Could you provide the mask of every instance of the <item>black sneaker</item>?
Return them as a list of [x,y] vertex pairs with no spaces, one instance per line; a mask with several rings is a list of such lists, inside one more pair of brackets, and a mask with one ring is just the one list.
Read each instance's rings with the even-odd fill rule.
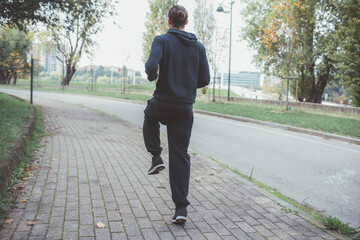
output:
[[161,171],[165,169],[165,165],[160,155],[159,155],[152,157],[152,165],[148,172],[148,175],[152,175],[157,174]]
[[179,207],[181,208],[176,208],[175,213],[175,214],[172,219],[172,223],[181,225],[185,224],[187,215],[187,211],[186,207]]

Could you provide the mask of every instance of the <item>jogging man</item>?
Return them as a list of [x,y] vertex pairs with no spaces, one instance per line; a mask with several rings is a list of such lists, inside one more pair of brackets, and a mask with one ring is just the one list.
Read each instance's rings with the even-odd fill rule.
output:
[[188,149],[193,122],[193,104],[195,101],[197,88],[202,88],[209,84],[210,79],[208,63],[204,46],[199,42],[194,34],[185,31],[185,26],[188,22],[188,12],[183,6],[175,5],[168,11],[168,19],[169,29],[166,34],[160,35],[155,37],[152,44],[150,55],[145,65],[145,70],[148,76],[148,81],[153,81],[157,78],[156,89],[144,112],[145,116],[143,128],[143,134],[146,148],[152,155],[152,165],[148,172],[149,175],[157,174],[165,168],[161,155],[162,149],[160,145],[160,123],[167,126],[167,132],[169,151],[169,176],[173,202],[175,203],[176,209],[172,222],[176,224],[182,224],[186,223],[187,211],[186,207],[190,204],[187,198],[188,194],[190,174],[190,157],[188,153]]

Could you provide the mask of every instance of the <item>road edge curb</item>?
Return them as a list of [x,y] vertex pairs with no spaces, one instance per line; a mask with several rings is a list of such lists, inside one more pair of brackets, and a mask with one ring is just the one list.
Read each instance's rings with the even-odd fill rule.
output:
[[[36,119],[36,110],[33,105],[29,104],[28,106],[29,112],[26,122],[21,128],[20,135],[15,141],[13,145],[5,154],[5,158],[0,164],[0,191],[1,193],[7,189],[9,185],[12,174],[20,162],[23,156],[24,150],[28,141],[31,137],[33,133],[35,127]],[[26,101],[15,96],[7,94],[8,96],[14,97],[22,101]]]
[[243,122],[256,124],[269,127],[281,129],[296,132],[307,134],[324,138],[325,139],[331,139],[346,142],[353,144],[360,145],[360,139],[358,139],[327,133],[321,132],[319,131],[302,128],[285,125],[269,122],[253,119],[243,117],[227,115],[225,114],[211,112],[202,110],[194,109],[194,112],[197,113],[212,116],[219,117],[232,120]]

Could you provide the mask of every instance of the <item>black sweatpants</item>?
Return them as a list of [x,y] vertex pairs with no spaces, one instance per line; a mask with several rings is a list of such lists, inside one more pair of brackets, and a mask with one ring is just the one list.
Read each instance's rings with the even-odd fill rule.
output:
[[152,99],[150,99],[144,112],[145,116],[143,127],[143,135],[147,151],[153,155],[161,154],[162,149],[160,145],[160,123],[166,125],[167,129],[169,152],[169,175],[172,197],[176,207],[181,207],[189,205],[189,201],[187,199],[189,186],[190,170],[190,157],[188,153],[188,149],[193,122],[193,113],[192,109],[173,109],[161,107]]

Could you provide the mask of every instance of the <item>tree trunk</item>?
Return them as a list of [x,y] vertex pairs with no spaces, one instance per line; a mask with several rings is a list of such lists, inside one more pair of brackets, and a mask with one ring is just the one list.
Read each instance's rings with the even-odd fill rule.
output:
[[213,87],[213,97],[212,101],[215,102],[215,89],[216,75],[216,71],[214,71]]
[[12,79],[12,74],[10,73],[6,76],[5,83],[5,84],[10,85],[11,77]]
[[16,70],[13,74],[13,85],[16,85],[17,79],[17,74]]
[[206,93],[206,89],[207,91],[206,87],[203,87],[202,90],[202,94],[205,95]]
[[3,72],[1,70],[0,75],[0,84],[5,84],[5,77]]
[[324,58],[324,62],[325,68],[321,70],[320,74],[319,75],[317,83],[313,83],[312,87],[309,92],[306,98],[306,102],[319,103],[323,102],[322,101],[322,97],[323,93],[328,81],[330,76],[330,72],[331,66],[330,60],[326,55]]
[[300,89],[298,97],[297,101],[298,100],[299,102],[303,102],[304,101],[305,85],[305,65],[302,65],[301,67],[300,74],[301,78],[300,79]]
[[65,77],[64,77],[62,82],[62,86],[69,86],[69,84],[76,70],[75,67],[75,65],[71,65],[73,64],[67,62],[66,65],[66,72]]

